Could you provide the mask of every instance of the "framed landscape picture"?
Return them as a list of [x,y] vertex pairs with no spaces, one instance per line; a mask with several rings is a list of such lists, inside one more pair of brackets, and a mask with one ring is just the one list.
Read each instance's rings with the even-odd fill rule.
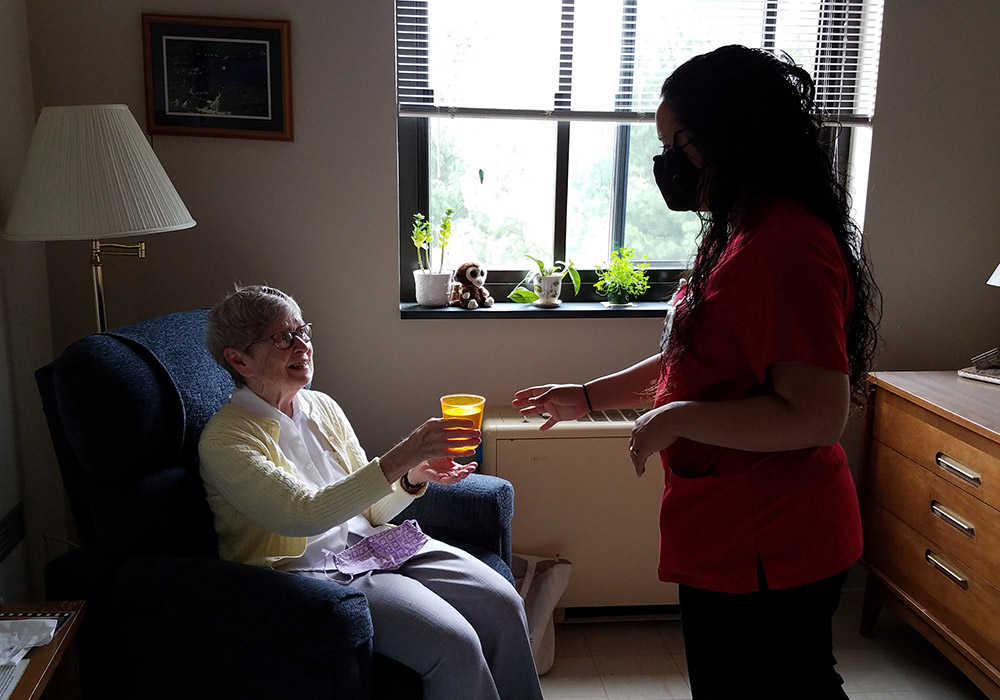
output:
[[142,14],[145,74],[147,129],[150,134],[293,140],[290,56],[290,21]]

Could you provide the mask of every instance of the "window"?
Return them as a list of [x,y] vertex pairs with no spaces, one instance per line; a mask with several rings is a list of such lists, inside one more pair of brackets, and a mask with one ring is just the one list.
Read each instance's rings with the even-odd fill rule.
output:
[[447,206],[457,210],[448,257],[450,267],[474,258],[488,267],[490,292],[500,302],[533,264],[523,256],[573,261],[585,280],[578,300],[598,299],[592,288],[594,265],[606,263],[612,250],[629,246],[651,263],[649,299],[661,299],[692,260],[701,226],[696,213],[673,213],[665,207],[651,175],[652,156],[660,151],[653,120],[663,79],[688,58],[732,42],[784,52],[810,72],[817,84],[817,102],[832,119],[827,134],[839,173],[846,178],[867,172],[866,142],[874,105],[883,0],[505,0],[501,2],[459,0],[397,0],[397,79],[399,143],[401,302],[413,301],[412,274],[416,258],[409,236],[415,211],[437,221]]

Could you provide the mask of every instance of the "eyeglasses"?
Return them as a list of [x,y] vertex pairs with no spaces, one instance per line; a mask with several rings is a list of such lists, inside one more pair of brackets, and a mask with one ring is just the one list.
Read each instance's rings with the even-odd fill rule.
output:
[[293,346],[295,338],[299,338],[306,343],[310,342],[312,337],[312,323],[307,323],[294,330],[279,332],[268,337],[255,340],[247,346],[247,349],[255,344],[269,340],[273,342],[275,347],[279,350],[287,350]]
[[676,130],[670,144],[664,143],[662,147],[662,155],[672,150],[681,149],[692,143],[691,139],[682,144],[676,145],[677,137],[689,129],[686,127]]

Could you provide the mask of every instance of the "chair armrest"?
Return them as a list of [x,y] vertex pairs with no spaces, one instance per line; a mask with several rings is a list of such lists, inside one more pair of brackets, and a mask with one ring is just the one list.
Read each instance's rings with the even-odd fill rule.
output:
[[[203,696],[206,687],[222,687],[245,700],[303,695],[317,698],[368,697],[372,687],[372,627],[366,599],[357,591],[318,579],[210,558],[147,554],[122,559],[85,546],[55,559],[45,568],[49,599],[81,598],[87,600],[87,613],[78,637],[83,685],[94,697],[120,698],[141,697],[151,699]],[[285,671],[277,675],[261,671],[274,665],[279,658]]]
[[416,519],[427,534],[435,538],[458,546],[471,545],[493,552],[509,567],[511,562],[510,528],[513,512],[513,487],[508,481],[494,476],[478,474],[472,474],[460,482],[446,487],[431,483],[422,497],[416,500],[393,520],[398,523],[410,518]]
[[[225,696],[250,700],[279,697],[352,698],[369,697],[373,682],[372,623],[364,594],[328,581],[205,557],[182,557],[152,554],[135,556],[118,568],[113,593],[117,643],[114,654],[129,670],[133,697],[157,698],[203,697],[206,688],[226,688]],[[280,664],[281,673],[274,673],[275,664]]]
[[89,547],[80,547],[69,551],[50,561],[45,568],[46,599],[51,601],[66,600],[85,600],[86,611],[76,637],[81,685],[85,697],[118,698],[109,687],[109,680],[121,676],[116,657],[117,641],[114,622],[111,616],[111,590],[116,567],[121,558]]
[[367,643],[373,634],[366,598],[352,589],[304,576],[205,557],[191,557],[145,554],[130,558],[118,568],[114,585],[114,604],[121,617],[137,625],[137,632],[145,625],[153,624],[193,643],[220,652],[214,645],[222,640],[206,641],[207,636],[222,637],[228,649],[264,646],[272,650],[281,649],[286,653],[303,653],[314,657],[337,654]]

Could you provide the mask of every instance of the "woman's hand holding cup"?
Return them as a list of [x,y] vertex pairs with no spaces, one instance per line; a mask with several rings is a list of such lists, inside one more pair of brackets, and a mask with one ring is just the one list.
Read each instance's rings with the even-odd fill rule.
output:
[[426,421],[401,442],[386,453],[380,460],[382,470],[390,483],[401,477],[404,473],[426,461],[453,457],[458,449],[471,452],[481,443],[481,431],[476,428],[474,420],[462,418],[431,418]]

